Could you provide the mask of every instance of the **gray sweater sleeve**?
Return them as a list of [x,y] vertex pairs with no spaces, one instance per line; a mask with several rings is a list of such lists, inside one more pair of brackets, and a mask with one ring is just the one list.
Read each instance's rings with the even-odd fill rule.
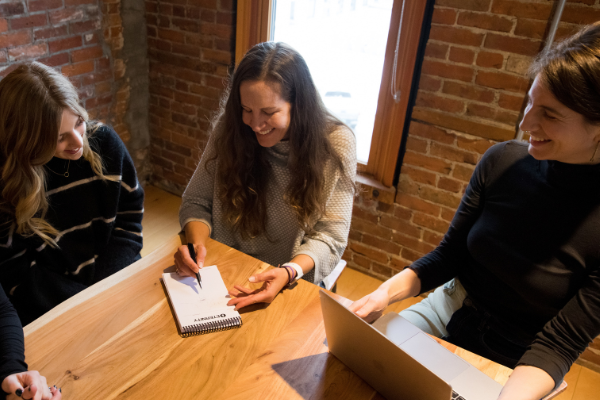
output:
[[340,171],[336,171],[332,164],[327,165],[325,173],[326,215],[315,222],[313,234],[304,236],[301,244],[291,257],[301,254],[309,255],[315,262],[314,275],[314,283],[320,282],[330,274],[340,260],[347,244],[351,220],[357,164],[355,135],[346,127],[344,126],[339,128],[331,134],[330,139],[333,146],[341,158],[344,168],[350,179],[344,179]]
[[192,221],[199,221],[205,223],[209,228],[209,232],[212,232],[212,217],[213,199],[215,191],[215,186],[216,160],[209,161],[215,153],[214,142],[214,137],[211,136],[203,153],[199,163],[182,197],[182,204],[179,213],[179,217],[180,225],[183,231],[186,224]]

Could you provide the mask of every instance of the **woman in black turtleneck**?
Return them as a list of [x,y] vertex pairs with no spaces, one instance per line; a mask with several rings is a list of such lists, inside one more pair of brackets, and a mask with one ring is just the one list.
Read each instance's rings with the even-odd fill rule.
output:
[[571,365],[600,331],[600,21],[539,56],[532,66],[533,84],[529,92],[529,102],[520,126],[530,137],[528,145],[518,142],[500,143],[489,149],[478,165],[447,233],[437,248],[385,283],[376,291],[354,303],[352,309],[360,316],[370,320],[390,303],[427,291],[447,282],[426,299],[400,314],[421,328],[474,352],[515,369],[498,399],[537,400],[559,385]]

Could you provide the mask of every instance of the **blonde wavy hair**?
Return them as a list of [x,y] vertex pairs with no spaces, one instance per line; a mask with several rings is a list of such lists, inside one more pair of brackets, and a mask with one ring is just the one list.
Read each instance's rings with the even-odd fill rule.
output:
[[[88,113],[79,103],[78,95],[74,87],[68,79],[54,69],[37,62],[32,62],[18,67],[0,81],[0,211],[3,222],[11,225],[11,230],[25,237],[37,235],[50,245],[57,246],[54,239],[58,232],[45,218],[48,207],[48,200],[46,194],[46,173],[44,165],[52,159],[56,150],[63,111],[68,109],[80,117],[87,123],[89,118]],[[90,148],[89,139],[92,133],[99,127],[100,123],[92,123],[83,138],[83,156],[91,165],[94,172],[104,179],[102,161],[99,155]]]

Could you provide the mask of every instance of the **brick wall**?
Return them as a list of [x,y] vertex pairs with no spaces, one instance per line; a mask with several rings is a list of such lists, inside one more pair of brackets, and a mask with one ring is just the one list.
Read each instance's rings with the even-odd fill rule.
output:
[[178,194],[182,193],[192,175],[206,142],[209,118],[216,110],[234,59],[235,17],[235,4],[233,0],[146,0],[146,14],[150,68],[150,112],[151,158],[154,184]]
[[0,77],[4,77],[21,62],[35,60],[56,68],[68,77],[77,88],[83,104],[93,118],[112,124],[126,143],[130,140],[130,130],[124,119],[129,99],[129,85],[123,77],[125,72],[125,62],[120,57],[120,51],[123,45],[122,26],[119,0],[30,0],[0,2]]

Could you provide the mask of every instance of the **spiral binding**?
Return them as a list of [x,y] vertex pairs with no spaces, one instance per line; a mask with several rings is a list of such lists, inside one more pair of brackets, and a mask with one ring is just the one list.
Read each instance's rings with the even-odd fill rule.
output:
[[200,324],[196,324],[183,327],[182,330],[181,337],[186,338],[192,336],[201,335],[209,333],[228,330],[240,327],[242,324],[242,320],[240,315],[236,317],[230,318],[224,320],[218,321],[210,321]]

